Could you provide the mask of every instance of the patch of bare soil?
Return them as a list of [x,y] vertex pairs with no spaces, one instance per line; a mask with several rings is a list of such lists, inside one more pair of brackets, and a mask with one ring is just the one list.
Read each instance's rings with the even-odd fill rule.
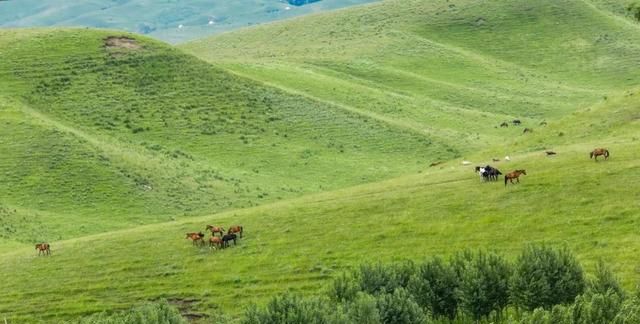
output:
[[180,312],[182,316],[186,319],[191,322],[197,321],[207,317],[207,315],[193,311],[195,304],[200,300],[193,298],[166,298],[167,302],[177,308]]
[[107,49],[119,49],[138,50],[143,47],[134,39],[129,37],[123,36],[110,36],[105,38],[104,42]]

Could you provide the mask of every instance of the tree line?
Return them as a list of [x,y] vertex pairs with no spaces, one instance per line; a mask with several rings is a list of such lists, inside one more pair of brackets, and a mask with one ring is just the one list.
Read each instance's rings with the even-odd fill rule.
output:
[[[574,255],[566,247],[558,249],[543,245],[531,245],[526,247],[513,262],[494,252],[480,251],[466,251],[458,253],[447,259],[434,257],[418,262],[408,260],[388,264],[378,263],[367,263],[336,277],[319,296],[307,297],[291,293],[275,296],[264,306],[252,305],[246,308],[240,324],[406,324],[509,323],[532,324],[640,323],[640,300],[636,294],[627,294],[604,261],[597,264],[594,274],[588,278]],[[154,304],[122,314],[109,315],[103,314],[94,315],[89,323],[111,324],[184,323],[177,310],[165,304]],[[149,312],[156,308],[161,315],[145,317],[167,319],[163,321],[146,321],[130,314],[140,311]],[[223,316],[207,319],[212,323],[237,322]]]

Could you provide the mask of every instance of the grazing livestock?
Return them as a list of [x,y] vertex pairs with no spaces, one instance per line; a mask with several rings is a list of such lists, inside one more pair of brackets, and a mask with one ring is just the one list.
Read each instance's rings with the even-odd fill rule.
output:
[[516,119],[511,122],[515,125],[520,125],[521,123],[522,122],[518,119]]
[[200,232],[197,233],[193,232],[191,233],[186,233],[186,239],[188,239],[192,240],[192,244],[195,245],[200,244],[198,245],[202,245],[204,244],[204,240],[203,239],[205,235],[204,233]]
[[500,162],[500,159],[496,158],[492,158],[492,161],[495,162]]
[[209,240],[209,246],[211,247],[215,247],[222,248],[223,241],[221,237],[212,236]]
[[510,161],[510,159],[511,161],[510,156],[505,156],[504,160],[506,161]]
[[433,167],[443,163],[442,161],[436,161],[438,162],[434,162],[429,165],[431,167]]
[[508,181],[513,184],[513,179],[517,179],[517,183],[519,183],[519,179],[520,175],[526,175],[526,171],[522,169],[520,170],[516,170],[505,175],[505,181],[504,179],[505,187],[506,187]]
[[239,233],[240,238],[244,237],[243,236],[243,227],[239,225],[235,225],[237,226],[231,226],[228,231],[228,235],[229,234]]
[[231,234],[227,234],[222,237],[222,248],[230,247],[229,246],[229,241],[233,241],[234,245],[237,245],[237,238],[236,234],[229,233]]
[[489,165],[488,165],[484,167],[477,166],[476,165],[475,170],[481,178],[481,180],[486,181],[497,181],[500,174],[501,175],[502,174],[499,170]]
[[216,235],[214,234],[216,233],[220,233],[220,236],[224,236],[223,235],[225,231],[225,230],[223,227],[208,225],[206,226],[206,230],[212,231],[211,232],[212,236]]
[[50,250],[50,245],[47,243],[39,243],[35,245],[35,249],[38,251],[38,255],[44,254],[45,255],[50,255],[51,251]]
[[545,121],[543,121],[538,125],[542,126],[546,126],[547,124],[547,122]]
[[608,150],[605,148],[597,148],[590,152],[590,158],[595,158],[596,163],[597,161],[598,156],[602,155],[606,158],[604,159],[607,160],[610,154]]
[[507,127],[510,125],[506,122],[504,122],[500,124],[500,127]]
[[523,131],[523,133],[532,133],[533,131],[533,129],[529,128],[525,128]]
[[557,153],[553,151],[545,151],[545,152],[547,156],[556,155]]

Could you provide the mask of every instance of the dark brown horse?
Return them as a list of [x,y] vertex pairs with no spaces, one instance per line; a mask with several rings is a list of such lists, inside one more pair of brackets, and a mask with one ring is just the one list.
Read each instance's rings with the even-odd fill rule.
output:
[[212,236],[209,240],[209,246],[212,247],[216,247],[221,248],[223,243],[223,241],[221,237]]
[[229,234],[225,234],[222,238],[222,248],[226,248],[230,246],[229,242],[232,241],[234,242],[234,245],[237,245],[237,238],[236,234],[230,233]]
[[235,225],[237,226],[231,226],[228,231],[228,235],[229,234],[239,233],[239,237],[242,238],[243,236],[243,227],[239,225]]
[[513,179],[517,179],[517,183],[519,183],[519,179],[520,175],[526,175],[526,171],[524,170],[515,170],[515,171],[505,174],[504,179],[505,177],[505,186],[507,185],[507,181],[508,181],[513,184]]
[[595,160],[597,163],[597,157],[601,155],[603,155],[605,158],[606,161],[610,155],[608,150],[605,148],[597,148],[590,152],[590,158],[594,158],[595,156]]
[[533,131],[533,129],[531,128],[525,128],[523,131],[523,133],[532,133]]
[[50,245],[47,243],[39,243],[35,245],[35,249],[38,251],[38,255],[44,254],[49,255],[50,255],[51,251],[50,250]]
[[214,233],[220,233],[220,236],[223,236],[225,231],[226,230],[222,227],[218,226],[207,225],[205,229],[211,231],[212,236],[216,234]]
[[196,233],[194,232],[190,233],[186,233],[186,239],[188,239],[192,240],[192,244],[194,245],[199,244],[201,245],[204,244],[204,240],[203,239],[205,235],[201,232]]

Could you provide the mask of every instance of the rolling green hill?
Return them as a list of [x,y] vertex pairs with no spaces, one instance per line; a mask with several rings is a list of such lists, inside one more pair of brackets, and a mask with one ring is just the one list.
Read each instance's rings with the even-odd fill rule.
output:
[[[0,31],[0,43],[4,44],[0,66],[2,90],[0,96],[3,159],[0,165],[2,203],[17,210],[2,232],[4,238],[26,242],[61,239],[152,222],[165,221],[184,215],[205,214],[227,209],[247,207],[305,193],[333,189],[416,171],[432,160],[452,158],[458,153],[455,148],[423,133],[411,131],[317,101],[286,93],[234,75],[205,63],[161,43],[131,35],[113,38],[113,31],[48,30],[24,32]],[[21,221],[23,213],[37,216]],[[17,228],[29,228],[28,234],[21,233]]]
[[[617,12],[613,1],[391,1],[259,26],[190,43],[176,48],[146,38],[114,31],[65,29],[0,30],[0,233],[0,277],[0,312],[14,322],[58,321],[104,310],[124,309],[147,300],[167,299],[192,315],[239,314],[243,307],[289,289],[313,295],[334,274],[365,261],[444,255],[466,248],[489,248],[511,256],[530,241],[569,246],[589,268],[601,257],[611,264],[628,290],[637,283],[638,223],[640,167],[639,102],[640,27]],[[243,224],[247,233],[236,248],[220,251],[193,247],[184,237],[185,232],[204,230],[205,224]],[[480,182],[472,167],[492,163],[504,172],[523,167],[528,173],[517,186]],[[612,151],[611,160],[596,163],[588,158],[588,152],[603,145]],[[52,257],[36,257],[31,243],[42,240],[52,242]],[[500,122],[521,119],[524,126],[499,127]],[[550,148],[559,154],[549,158],[543,153]]]

